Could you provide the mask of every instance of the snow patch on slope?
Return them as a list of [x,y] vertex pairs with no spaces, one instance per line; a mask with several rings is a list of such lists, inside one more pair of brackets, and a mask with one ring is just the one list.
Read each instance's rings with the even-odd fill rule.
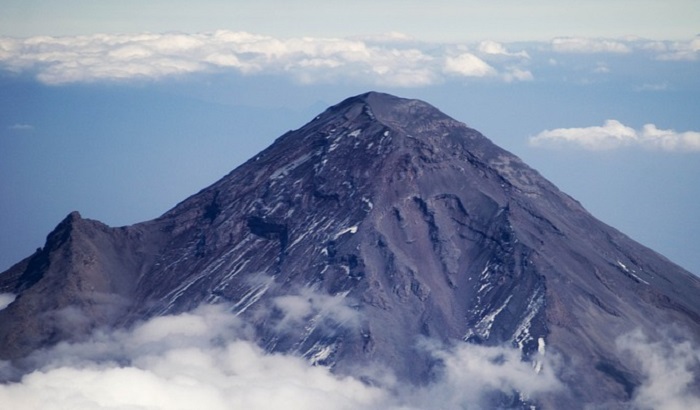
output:
[[333,239],[336,240],[341,236],[348,233],[353,234],[357,233],[358,227],[359,226],[355,225],[344,229],[340,231],[334,235]]

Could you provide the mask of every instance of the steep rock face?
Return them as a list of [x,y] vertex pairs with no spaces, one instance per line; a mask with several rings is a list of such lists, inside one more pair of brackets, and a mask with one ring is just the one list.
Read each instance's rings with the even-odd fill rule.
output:
[[[190,310],[202,303],[226,302],[255,326],[260,345],[271,351],[294,352],[343,374],[364,363],[382,363],[401,379],[423,384],[433,378],[438,362],[416,346],[421,338],[514,347],[528,360],[547,349],[559,355],[566,365],[560,376],[571,388],[547,399],[544,406],[569,409],[573,403],[625,403],[641,382],[637,364],[616,354],[616,338],[638,328],[652,338],[660,336],[660,324],[673,323],[690,339],[700,340],[700,283],[694,276],[593,218],[577,203],[515,157],[465,125],[450,118],[424,102],[370,92],[341,102],[298,130],[287,133],[260,154],[156,220],[125,228],[112,228],[71,215],[50,236],[44,249],[0,276],[0,289],[12,289],[20,297],[0,314],[0,352],[4,358],[20,357],[37,347],[82,334],[98,324],[127,326],[147,317]],[[280,305],[286,294],[307,295],[308,290],[342,300],[355,314],[333,315],[320,306],[303,315],[299,326],[279,326],[286,319]],[[67,309],[79,313],[80,323],[71,328],[41,318]],[[96,296],[108,295],[107,304]]]

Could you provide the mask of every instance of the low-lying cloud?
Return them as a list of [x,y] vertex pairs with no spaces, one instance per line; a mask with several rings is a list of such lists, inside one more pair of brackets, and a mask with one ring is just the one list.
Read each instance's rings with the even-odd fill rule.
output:
[[[87,341],[73,343],[61,343],[51,348],[35,352],[24,361],[24,373],[8,363],[0,363],[0,374],[7,382],[0,384],[0,403],[9,408],[21,410],[87,409],[176,410],[203,408],[215,410],[244,409],[336,409],[341,410],[370,409],[412,410],[425,409],[483,409],[518,400],[533,404],[546,396],[569,393],[557,376],[560,371],[557,352],[540,351],[527,362],[522,360],[520,351],[511,347],[490,347],[464,343],[446,344],[430,339],[414,340],[416,346],[432,356],[439,365],[433,382],[423,386],[401,384],[385,369],[362,368],[362,374],[337,374],[298,355],[267,352],[256,344],[254,326],[237,315],[233,306],[218,304],[201,306],[192,312],[153,318],[127,330],[95,331]],[[699,407],[700,399],[695,394],[700,363],[700,351],[682,338],[650,341],[640,330],[622,336],[616,341],[620,360],[640,375],[628,404],[637,409],[682,409]],[[342,296],[319,295],[307,290],[298,294],[276,298],[271,304],[284,313],[286,326],[297,326],[305,318],[323,316],[354,326],[359,313],[350,300]],[[372,375],[372,383],[366,383],[366,375]]]
[[0,403],[13,409],[84,409],[107,408],[150,409],[267,409],[278,408],[301,409],[353,409],[366,408],[374,402],[384,400],[386,392],[349,377],[336,377],[325,367],[311,366],[303,359],[296,356],[266,353],[246,338],[247,326],[221,306],[205,306],[191,313],[155,318],[129,331],[97,332],[89,341],[75,344],[63,343],[49,350],[35,353],[31,358],[38,370],[24,376],[20,382],[0,385]]
[[608,120],[601,126],[596,126],[577,128],[561,128],[550,130],[546,130],[530,138],[530,144],[534,146],[563,147],[573,147],[596,151],[617,149],[625,147],[636,146],[652,150],[685,152],[694,151],[700,151],[700,132],[692,131],[678,132],[671,129],[659,129],[655,124],[646,124],[639,131],[616,120]]
[[[163,410],[201,408],[214,409],[374,409],[479,408],[496,393],[535,400],[538,395],[559,390],[561,386],[549,364],[539,374],[530,363],[521,361],[519,351],[511,348],[477,346],[466,344],[446,346],[425,340],[424,349],[445,365],[436,382],[423,387],[401,385],[387,375],[370,385],[351,375],[336,375],[327,367],[314,365],[297,355],[265,352],[253,342],[251,327],[222,305],[209,305],[184,314],[154,318],[128,331],[95,332],[89,340],[79,343],[62,343],[50,349],[33,353],[29,360],[36,369],[17,381],[0,385],[0,402],[9,409],[30,410],[117,408]],[[293,319],[324,309],[344,317],[348,314],[335,300],[321,299],[309,302],[287,298],[276,301]],[[6,377],[13,369],[6,363],[2,370]]]
[[640,367],[644,378],[641,385],[635,389],[632,402],[635,409],[644,410],[662,409],[669,410],[680,410],[700,408],[700,397],[692,391],[697,391],[697,382],[696,376],[700,368],[700,351],[692,346],[687,340],[673,341],[651,341],[639,330],[620,337],[617,341],[617,346],[621,353],[630,354]]
[[354,328],[358,326],[360,318],[358,312],[349,305],[348,301],[342,294],[333,296],[317,293],[307,288],[299,290],[298,294],[292,294],[280,296],[273,298],[272,303],[276,309],[280,309],[282,316],[276,327],[285,328],[292,326],[299,326],[310,320],[318,323],[324,319],[329,319],[342,326]]

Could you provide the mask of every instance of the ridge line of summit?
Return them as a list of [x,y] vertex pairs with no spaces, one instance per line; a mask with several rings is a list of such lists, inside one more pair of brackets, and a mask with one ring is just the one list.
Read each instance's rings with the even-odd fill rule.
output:
[[429,103],[420,99],[399,97],[388,93],[373,91],[369,91],[348,98],[336,104],[331,106],[302,128],[314,124],[317,120],[343,114],[348,120],[356,115],[351,113],[359,107],[364,107],[365,114],[369,114],[370,120],[414,136],[423,132],[449,133],[449,128],[462,128],[469,134],[477,134],[485,140],[489,140],[465,123],[457,120]]

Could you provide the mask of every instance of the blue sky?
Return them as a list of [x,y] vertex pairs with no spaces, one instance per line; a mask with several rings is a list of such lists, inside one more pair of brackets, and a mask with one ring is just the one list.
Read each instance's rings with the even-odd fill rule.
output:
[[690,1],[590,1],[490,2],[470,1],[298,2],[260,1],[243,4],[212,1],[9,1],[0,4],[0,269],[4,269],[42,245],[46,234],[72,209],[116,227],[153,218],[230,171],[286,131],[303,125],[327,106],[370,89],[426,100],[524,159],[600,219],[700,275],[700,217],[697,204],[700,199],[700,43],[700,9]]

